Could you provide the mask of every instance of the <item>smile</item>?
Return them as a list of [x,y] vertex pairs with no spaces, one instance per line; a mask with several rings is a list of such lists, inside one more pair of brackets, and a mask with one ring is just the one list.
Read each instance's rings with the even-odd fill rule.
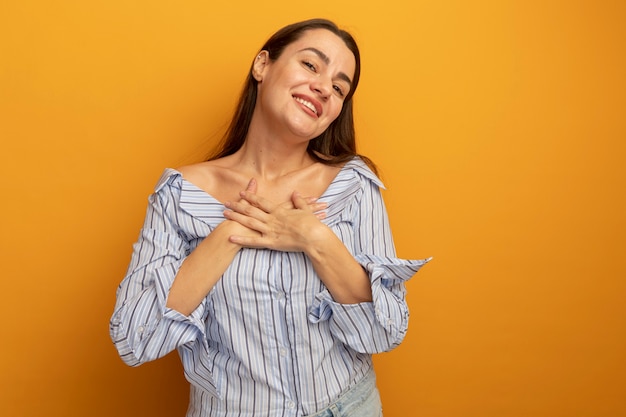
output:
[[296,97],[294,96],[295,101],[301,104],[311,110],[316,116],[319,113],[315,105],[311,102],[306,100],[299,97]]

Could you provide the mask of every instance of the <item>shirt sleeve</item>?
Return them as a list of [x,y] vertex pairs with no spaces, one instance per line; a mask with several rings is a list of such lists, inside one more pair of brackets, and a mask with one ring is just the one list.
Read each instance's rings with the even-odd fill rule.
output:
[[167,296],[176,275],[188,251],[188,243],[179,232],[176,219],[179,214],[176,202],[180,195],[180,188],[174,185],[175,179],[171,178],[159,185],[154,193],[150,196],[144,225],[134,246],[130,264],[126,275],[118,288],[115,309],[110,322],[110,335],[123,361],[130,366],[136,366],[163,356],[184,344],[205,343],[203,319],[205,308],[205,301],[188,316],[166,307]]
[[390,350],[398,346],[405,337],[408,327],[409,312],[406,297],[405,281],[409,280],[428,260],[405,260],[397,258],[386,209],[382,197],[379,186],[366,178],[362,178],[362,193],[359,199],[354,221],[355,245],[355,258],[368,273],[371,283],[373,301],[356,304],[341,304],[334,301],[327,289],[317,295],[314,303],[309,312],[309,319],[313,324],[328,320],[332,332],[338,339],[358,352],[371,354]]

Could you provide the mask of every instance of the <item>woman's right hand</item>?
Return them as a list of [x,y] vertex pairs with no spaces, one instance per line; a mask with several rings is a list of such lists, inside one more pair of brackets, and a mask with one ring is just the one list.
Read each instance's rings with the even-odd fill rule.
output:
[[[242,215],[246,217],[252,214],[244,209],[238,216],[234,212],[234,206],[238,207],[241,205],[250,207],[250,202],[244,196],[252,196],[257,198],[257,182],[253,177],[248,184],[245,191],[241,192],[242,198],[235,203],[225,202],[227,209],[224,214],[228,218],[220,225],[228,229],[224,231],[233,238],[229,241],[235,244],[239,241],[250,242],[249,237],[254,239],[262,237],[261,231],[252,228],[245,225],[239,219]],[[311,214],[319,220],[325,219],[326,215],[325,209],[326,203],[319,203],[315,197],[298,197],[299,207],[296,207],[294,199],[278,204],[262,199],[267,204],[271,205],[277,209],[285,211],[292,211],[298,209],[303,210]],[[275,248],[280,251],[283,248]],[[237,245],[241,247],[248,245]]]

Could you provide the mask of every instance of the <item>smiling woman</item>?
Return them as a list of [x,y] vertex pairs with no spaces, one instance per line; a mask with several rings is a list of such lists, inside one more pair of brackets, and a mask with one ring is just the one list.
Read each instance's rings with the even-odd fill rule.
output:
[[376,417],[382,415],[371,355],[397,347],[407,333],[408,317],[404,282],[413,276],[426,261],[397,259],[380,188],[381,184],[369,159],[356,154],[352,101],[359,80],[360,60],[358,49],[352,37],[327,20],[310,20],[282,28],[256,53],[240,103],[224,142],[210,161],[165,171],[150,199],[148,212],[127,273],[119,288],[109,331],[124,362],[134,367],[178,349],[192,390],[187,416],[254,416],[263,415]]
[[[258,97],[254,115],[251,121],[251,136],[248,140],[259,138],[265,132],[276,135],[276,127],[284,127],[285,133],[279,135],[287,140],[290,136],[297,142],[306,144],[311,140],[322,134],[339,115],[343,106],[345,95],[350,92],[351,78],[355,71],[355,57],[343,41],[333,33],[323,29],[314,29],[306,32],[302,37],[285,48],[278,58],[272,59],[267,50],[261,51],[254,62],[252,72],[254,78],[258,84]],[[294,99],[300,105],[294,106]]]

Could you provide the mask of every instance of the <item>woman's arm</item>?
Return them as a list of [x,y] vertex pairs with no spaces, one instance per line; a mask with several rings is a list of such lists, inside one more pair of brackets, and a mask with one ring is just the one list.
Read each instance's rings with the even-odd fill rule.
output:
[[228,236],[233,233],[255,233],[234,222],[224,221],[209,233],[191,253],[188,238],[181,230],[181,222],[194,222],[192,218],[180,208],[181,176],[167,170],[155,191],[150,197],[144,224],[139,237],[133,248],[133,253],[127,274],[118,288],[115,310],[110,323],[110,334],[122,358],[127,364],[135,366],[162,356],[182,345],[189,343],[207,343],[203,335],[205,330],[203,300],[233,259],[240,247],[228,241]]
[[228,240],[232,234],[249,235],[255,233],[235,222],[226,220],[218,225],[193,251],[183,262],[175,277],[168,296],[166,306],[175,310],[184,315],[188,315],[196,309],[218,281],[231,263],[241,246]]
[[338,339],[358,352],[375,353],[389,350],[398,345],[405,336],[408,325],[408,308],[405,297],[406,293],[404,282],[413,276],[426,261],[397,259],[384,204],[377,183],[358,176],[354,181],[360,181],[361,185],[351,219],[354,241],[350,251],[336,233],[320,222],[299,202],[297,194],[293,199],[293,207],[280,207],[254,195],[242,194],[243,200],[229,205],[225,216],[259,232],[260,236],[253,238],[234,236],[230,240],[243,246],[262,247],[286,251],[301,251],[306,253],[326,287],[316,298],[309,311],[309,322],[314,323],[328,322],[332,332]]
[[311,233],[312,238],[304,251],[310,260],[316,272],[336,302],[343,304],[355,304],[372,301],[372,292],[370,279],[367,273],[332,230],[322,223],[316,231]]

